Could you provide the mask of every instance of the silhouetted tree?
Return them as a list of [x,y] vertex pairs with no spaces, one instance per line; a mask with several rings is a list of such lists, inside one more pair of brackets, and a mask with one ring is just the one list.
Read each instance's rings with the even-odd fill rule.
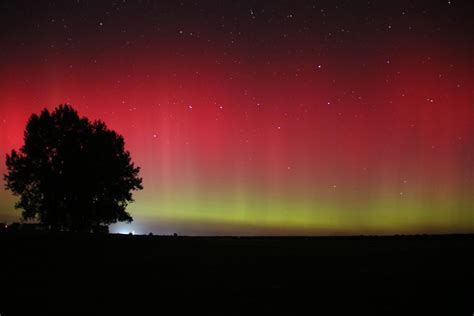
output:
[[7,188],[20,198],[15,207],[22,210],[22,216],[25,220],[36,219],[49,226],[53,230],[86,231],[96,231],[117,221],[132,222],[132,218],[126,210],[128,203],[133,202],[132,191],[142,189],[142,180],[139,176],[140,168],[131,163],[130,153],[124,149],[124,141],[123,137],[108,129],[103,121],[90,122],[86,117],[79,117],[78,112],[68,105],[61,105],[51,113],[45,108],[40,115],[33,114],[28,121],[24,135],[24,144],[18,152],[14,150],[6,158],[7,172],[4,176]]

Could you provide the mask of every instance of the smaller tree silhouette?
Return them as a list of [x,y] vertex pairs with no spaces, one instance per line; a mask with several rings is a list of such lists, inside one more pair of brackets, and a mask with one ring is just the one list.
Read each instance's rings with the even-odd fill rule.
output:
[[79,117],[78,112],[68,105],[60,105],[51,113],[45,108],[39,115],[33,114],[28,121],[24,135],[24,144],[18,152],[14,150],[6,158],[7,172],[4,176],[7,188],[20,198],[15,207],[23,210],[22,215],[24,220],[37,219],[42,223],[50,226],[51,230],[86,231],[95,231],[118,221],[132,222],[132,218],[126,210],[128,203],[133,202],[132,191],[143,189],[142,180],[139,176],[140,168],[135,166],[131,161],[130,153],[124,149],[124,138],[113,131],[108,129],[103,121],[90,122],[86,117]]

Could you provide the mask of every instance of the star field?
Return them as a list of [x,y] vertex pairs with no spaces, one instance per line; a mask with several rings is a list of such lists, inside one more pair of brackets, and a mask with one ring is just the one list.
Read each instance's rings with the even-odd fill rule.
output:
[[[196,234],[311,234],[370,234],[472,232],[474,228],[474,119],[473,5],[467,1],[182,1],[1,1],[0,96],[0,156],[21,146],[24,126],[30,114],[64,103],[71,104],[82,114],[92,119],[101,119],[124,136],[133,159],[142,169],[145,189],[137,194],[129,210],[136,221],[131,225],[117,225],[115,231]],[[13,209],[15,198],[6,191],[0,191],[0,221],[17,221],[20,213]],[[1,162],[0,172],[5,172],[5,164]]]

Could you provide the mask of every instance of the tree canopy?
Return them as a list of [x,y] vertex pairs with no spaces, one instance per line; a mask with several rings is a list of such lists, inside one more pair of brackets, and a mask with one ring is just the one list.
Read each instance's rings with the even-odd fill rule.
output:
[[52,112],[45,109],[39,115],[33,114],[27,123],[24,135],[24,144],[19,151],[12,150],[6,158],[7,172],[4,176],[7,188],[20,198],[15,207],[22,210],[22,216],[24,220],[35,219],[55,230],[80,231],[92,231],[119,221],[132,222],[132,217],[126,210],[127,205],[133,201],[132,192],[143,189],[138,167],[131,160],[130,153],[124,149],[124,138],[108,128],[103,121],[91,121],[79,115],[70,105],[61,105]]

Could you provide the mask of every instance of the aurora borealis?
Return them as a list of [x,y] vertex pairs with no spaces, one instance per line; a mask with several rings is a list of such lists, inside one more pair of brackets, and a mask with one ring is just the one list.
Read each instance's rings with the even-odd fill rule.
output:
[[[101,119],[124,137],[134,162],[142,168],[144,190],[135,194],[135,202],[128,208],[135,220],[132,225],[118,225],[112,230],[197,235],[318,235],[351,234],[442,233],[474,232],[474,7],[469,1],[102,1],[0,1],[1,16],[0,79],[0,156],[21,146],[24,126],[31,114],[66,102],[91,119]],[[0,222],[18,221],[21,212],[13,209],[15,199],[8,191],[0,190]],[[4,159],[0,165],[0,173],[5,173]]]

